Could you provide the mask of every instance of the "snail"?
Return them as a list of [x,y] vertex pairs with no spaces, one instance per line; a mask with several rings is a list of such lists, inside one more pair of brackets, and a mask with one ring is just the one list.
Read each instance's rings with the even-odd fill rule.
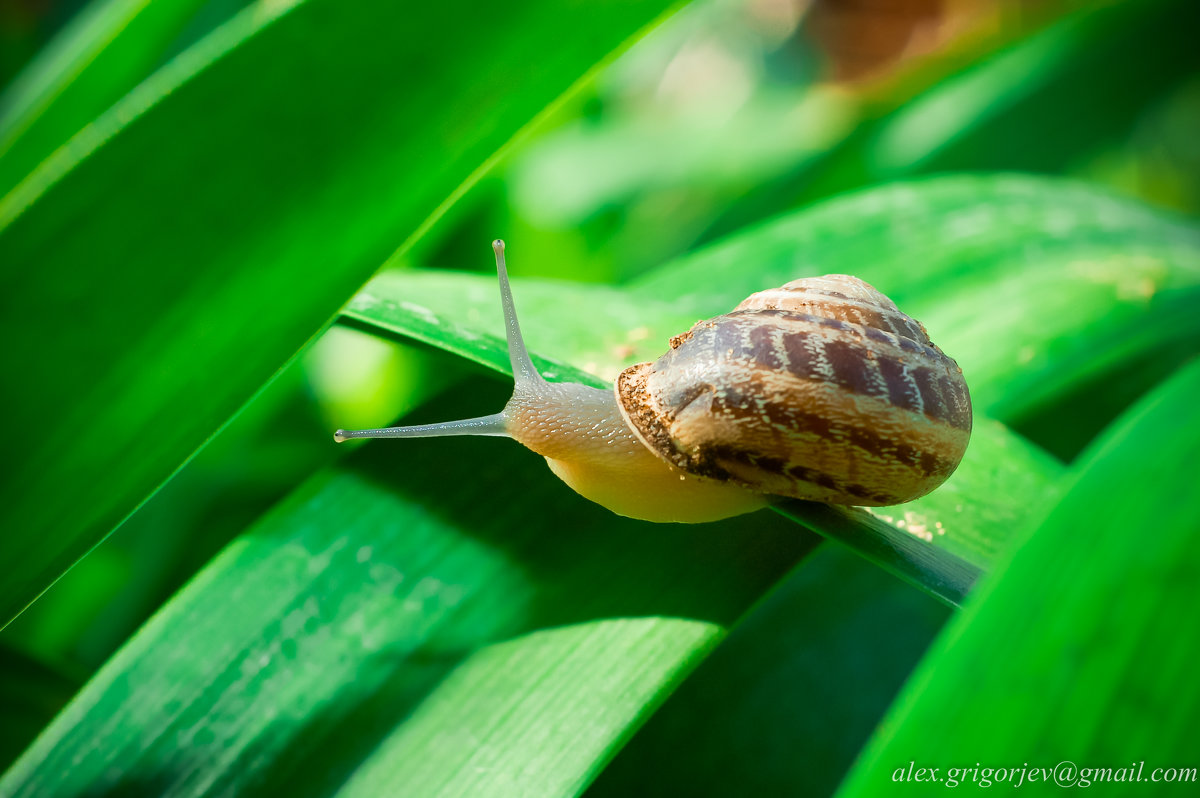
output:
[[776,495],[834,504],[876,506],[904,503],[932,491],[955,470],[965,451],[973,424],[969,394],[959,365],[931,342],[924,328],[863,280],[843,274],[806,278],[751,295],[731,312],[701,322],[670,340],[670,349],[655,362],[632,365],[618,376],[612,390],[545,381],[533,365],[523,341],[509,285],[502,241],[493,241],[515,388],[502,412],[477,418],[425,425],[336,432],[334,440],[472,435],[508,436],[545,457],[552,471],[578,493],[621,515],[650,521],[699,522],[720,519],[762,508]]

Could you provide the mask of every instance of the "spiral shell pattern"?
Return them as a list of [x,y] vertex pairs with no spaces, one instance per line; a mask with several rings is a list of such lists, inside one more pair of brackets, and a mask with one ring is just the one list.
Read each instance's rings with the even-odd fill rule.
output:
[[969,441],[972,419],[969,393],[958,364],[931,342],[923,326],[899,310],[891,300],[860,279],[844,274],[796,280],[749,297],[731,312],[696,324],[691,330],[672,339],[670,350],[656,361],[632,366],[618,377],[615,388],[620,409],[637,436],[662,459],[692,474],[737,483],[756,491],[837,504],[876,506],[902,503],[924,495],[942,483],[957,468]]

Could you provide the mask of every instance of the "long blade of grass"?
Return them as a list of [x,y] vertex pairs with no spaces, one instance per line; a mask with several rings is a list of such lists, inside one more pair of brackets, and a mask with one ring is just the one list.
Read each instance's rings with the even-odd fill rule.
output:
[[254,5],[177,58],[61,149],[0,203],[0,261],[5,264],[0,336],[37,345],[11,347],[2,388],[10,417],[23,427],[0,498],[0,560],[8,570],[0,590],[0,622],[6,622],[143,501],[312,335],[378,264],[517,129],[665,5],[658,0],[642,0],[570,6],[539,0],[501,6],[373,5],[369,15],[333,0]]

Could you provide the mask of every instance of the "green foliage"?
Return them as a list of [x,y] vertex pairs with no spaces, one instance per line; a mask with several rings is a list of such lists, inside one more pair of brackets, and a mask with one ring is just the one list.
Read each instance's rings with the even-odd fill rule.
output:
[[[43,420],[8,463],[17,477],[5,483],[0,523],[28,531],[0,541],[0,556],[13,570],[0,588],[0,620],[7,622],[153,492],[322,326],[395,244],[399,231],[412,231],[510,135],[625,36],[661,9],[654,2],[602,5],[586,28],[545,57],[530,61],[525,54],[573,16],[557,2],[478,12],[456,26],[457,13],[395,7],[368,24],[333,1],[253,5],[157,72],[71,140],[0,201],[0,261],[5,262],[3,338],[37,343],[10,349],[4,394],[14,418]],[[378,74],[411,76],[421,67],[421,79],[370,80]]]
[[[858,796],[930,789],[897,777],[905,768],[1042,767],[1193,767],[1197,693],[1186,665],[1200,655],[1196,513],[1188,498],[1200,424],[1192,399],[1200,387],[1200,232],[1183,186],[1198,172],[1178,128],[1194,118],[1196,66],[1184,0],[1108,3],[1096,8],[1048,4],[1047,19],[935,54],[863,100],[822,87],[805,29],[766,34],[760,8],[728,1],[699,3],[649,35],[605,71],[594,69],[665,9],[659,2],[471,4],[470,8],[261,0],[234,14],[229,3],[106,1],[87,9],[0,100],[0,326],[9,344],[3,391],[18,434],[0,490],[0,623],[49,592],[0,636],[1,796],[834,794]],[[670,336],[762,289],[814,273],[856,273],[895,299],[963,367],[978,414],[968,455],[946,486],[912,504],[869,511],[792,502],[712,525],[655,525],[619,518],[569,492],[536,456],[503,439],[388,441],[336,449],[328,433],[353,413],[373,424],[418,423],[495,412],[506,398],[509,365],[486,241],[504,234],[525,336],[547,377],[604,386],[625,365],[657,357]],[[1121,197],[1096,181],[1098,163],[1146,164],[1155,157],[1173,177]],[[361,408],[345,403],[348,383],[369,395]],[[1186,214],[1152,207],[1168,195]]]

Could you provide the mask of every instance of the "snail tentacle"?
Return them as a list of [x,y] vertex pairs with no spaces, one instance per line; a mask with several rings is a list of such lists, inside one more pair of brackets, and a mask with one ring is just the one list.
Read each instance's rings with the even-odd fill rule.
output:
[[509,437],[505,416],[502,412],[475,418],[429,424],[358,430],[337,430],[334,435],[335,441],[339,443],[356,438],[410,438],[460,436],[496,436]]
[[[436,423],[360,430],[336,430],[334,440],[339,443],[357,438],[388,439],[459,436],[489,436],[512,437],[512,409],[515,401],[511,400],[501,412],[475,418]],[[504,242],[498,238],[492,244],[495,255],[504,316],[508,352],[515,380],[514,400],[520,398],[527,402],[532,398],[545,394],[547,383],[535,367],[525,345],[516,312],[504,259]]]
[[506,266],[503,240],[497,239],[491,243],[495,254],[502,303],[509,356],[515,382],[519,390],[526,383],[545,383],[544,379],[535,367],[529,354],[522,335],[511,290]]

